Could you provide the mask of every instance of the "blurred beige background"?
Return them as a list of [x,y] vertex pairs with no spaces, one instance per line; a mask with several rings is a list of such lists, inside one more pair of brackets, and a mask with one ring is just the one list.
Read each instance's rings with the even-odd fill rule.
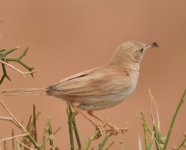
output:
[[[160,49],[153,49],[147,52],[141,66],[141,72],[137,88],[133,95],[128,98],[125,102],[111,109],[100,111],[96,113],[110,120],[119,126],[124,126],[128,121],[128,134],[124,137],[125,143],[125,148],[132,150],[138,149],[138,135],[142,135],[142,130],[139,115],[139,111],[144,111],[150,123],[150,101],[148,93],[148,88],[150,88],[159,108],[161,123],[161,129],[164,134],[166,133],[173,113],[180,97],[186,85],[186,0],[180,0],[175,1],[171,0],[139,0],[78,0],[74,1],[70,0],[18,0],[14,1],[10,0],[5,1],[1,0],[0,3],[0,31],[1,37],[0,48],[9,48],[21,45],[20,50],[16,54],[21,53],[28,45],[30,49],[25,61],[35,67],[36,72],[34,80],[29,76],[25,79],[15,71],[8,70],[13,82],[6,81],[1,85],[0,90],[9,88],[24,87],[44,87],[54,83],[65,77],[93,67],[103,65],[111,56],[118,45],[124,41],[129,40],[134,40],[146,42],[158,41]],[[42,112],[39,123],[39,129],[43,128],[48,117],[50,115],[55,129],[62,125],[62,130],[56,136],[56,145],[62,149],[69,149],[68,131],[65,102],[55,98],[42,96],[16,97],[5,97],[0,95],[1,98],[12,112],[16,115],[18,119],[26,122],[32,110],[32,104],[36,104],[37,110]],[[169,149],[178,144],[183,135],[186,130],[186,123],[185,119],[186,113],[186,105],[184,104],[182,109],[179,114]],[[92,134],[95,128],[88,123],[83,117],[78,116],[77,121],[82,141]],[[0,139],[11,135],[11,128],[15,127],[8,122],[0,121]],[[120,135],[114,139],[115,143],[112,149],[118,149],[122,146],[119,145]],[[0,106],[0,116],[6,116],[4,110]]]

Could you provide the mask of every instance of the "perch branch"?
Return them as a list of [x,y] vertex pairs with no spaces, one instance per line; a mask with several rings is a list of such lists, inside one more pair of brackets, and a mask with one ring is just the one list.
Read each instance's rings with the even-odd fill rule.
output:
[[[26,74],[31,74],[33,78],[33,73],[34,73],[33,69],[35,68],[31,67],[30,67],[22,61],[23,57],[25,57],[28,51],[28,48],[26,48],[20,56],[14,58],[10,58],[8,55],[12,53],[18,49],[18,47],[10,49],[0,49],[0,62],[2,66],[3,75],[2,76],[0,80],[0,84],[2,84],[2,82],[6,79],[8,79],[10,82],[11,80],[7,72],[6,66],[9,67],[19,73],[25,77]],[[8,62],[15,62],[27,69],[29,71],[24,72],[17,68],[13,65]]]

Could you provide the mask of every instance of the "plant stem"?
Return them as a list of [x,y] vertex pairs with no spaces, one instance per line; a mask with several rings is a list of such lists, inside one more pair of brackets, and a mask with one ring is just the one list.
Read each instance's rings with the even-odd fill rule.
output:
[[181,147],[184,146],[184,145],[186,141],[186,136],[178,147],[177,150],[180,150]]
[[100,134],[100,131],[98,130],[96,130],[91,137],[88,138],[83,145],[81,150],[89,150],[89,146],[90,147],[92,141],[98,138]]
[[28,138],[33,144],[36,148],[36,149],[41,150],[41,147],[40,146],[35,140],[32,136],[27,130],[17,119],[8,109],[2,101],[0,98],[0,103],[7,113],[11,116],[14,121],[25,134],[27,134],[26,138],[27,136]]
[[166,140],[164,146],[163,150],[166,150],[170,137],[173,129],[176,118],[179,111],[184,101],[184,100],[186,93],[186,89],[185,89],[183,94],[179,102],[175,112],[172,119],[168,132]]
[[71,107],[69,107],[69,110],[72,116],[72,120],[73,128],[76,138],[77,144],[78,144],[78,148],[81,149],[81,144],[80,137],[78,131],[77,125],[76,124],[75,117],[72,111]]
[[99,145],[99,150],[103,150],[103,148],[108,140],[109,136],[110,135],[106,134],[103,140]]
[[37,150],[41,150],[40,144],[39,146],[37,143],[30,133],[26,133],[29,134],[27,136],[28,138],[33,144],[36,148]]
[[50,146],[50,150],[53,150],[54,146],[54,138],[53,131],[51,123],[51,120],[49,118],[49,125],[48,129],[49,139]]
[[68,116],[68,120],[69,132],[70,140],[70,144],[71,150],[74,150],[74,145],[73,132],[72,118],[72,114],[70,112],[70,106],[68,106],[67,112]]
[[17,50],[17,48],[13,48],[11,49],[6,49],[8,50],[5,49],[2,54],[1,52],[1,55],[5,57],[11,53]]
[[[35,68],[31,67],[30,67],[22,61],[22,58],[25,57],[28,51],[28,48],[26,48],[20,56],[14,58],[10,58],[7,56],[18,49],[18,47],[10,49],[4,49],[0,50],[0,63],[2,64],[2,68],[3,74],[1,77],[0,82],[0,84],[2,84],[4,80],[4,79],[8,78],[6,79],[10,80],[10,78],[8,74],[7,73],[5,65],[6,66],[7,66],[20,73],[25,77],[26,74],[31,74],[32,78],[33,76],[33,72],[34,74],[33,69]],[[9,63],[10,62],[15,62],[22,66],[28,70],[27,72],[24,72],[20,70],[14,66]]]
[[34,70],[32,69],[34,68],[30,67],[21,61],[20,59],[16,58],[7,58],[6,61],[10,62],[11,61],[19,63],[21,65],[30,71]]
[[145,149],[147,149],[147,127],[145,117],[142,111],[141,113],[141,119],[144,133],[144,137]]
[[34,103],[33,108],[33,130],[32,130],[34,138],[36,142],[38,141],[37,134],[37,130],[36,117],[36,107]]

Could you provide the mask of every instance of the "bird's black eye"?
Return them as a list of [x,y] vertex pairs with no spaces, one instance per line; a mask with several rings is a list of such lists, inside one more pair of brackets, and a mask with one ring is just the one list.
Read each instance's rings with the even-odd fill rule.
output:
[[140,53],[143,53],[143,49],[144,51],[143,47],[141,50],[140,48]]

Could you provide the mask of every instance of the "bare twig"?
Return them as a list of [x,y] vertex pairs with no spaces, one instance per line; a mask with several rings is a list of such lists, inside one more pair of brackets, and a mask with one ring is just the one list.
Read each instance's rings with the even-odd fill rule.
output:
[[36,72],[34,71],[30,71],[24,72],[20,70],[14,66],[0,59],[0,61],[1,63],[6,65],[12,69],[16,71],[22,75],[23,75],[24,79],[26,76],[24,75],[28,74],[31,74]]
[[24,127],[16,118],[8,109],[4,104],[0,98],[0,103],[2,106],[11,117],[14,121],[19,127],[19,128],[23,129],[24,132],[26,132],[26,129]]
[[21,127],[15,122],[13,118],[9,117],[0,117],[0,120],[9,121],[16,125],[19,129]]
[[29,134],[19,134],[21,135],[17,135],[5,138],[1,139],[0,138],[0,142],[6,141],[9,140],[16,138],[23,137],[27,136]]

